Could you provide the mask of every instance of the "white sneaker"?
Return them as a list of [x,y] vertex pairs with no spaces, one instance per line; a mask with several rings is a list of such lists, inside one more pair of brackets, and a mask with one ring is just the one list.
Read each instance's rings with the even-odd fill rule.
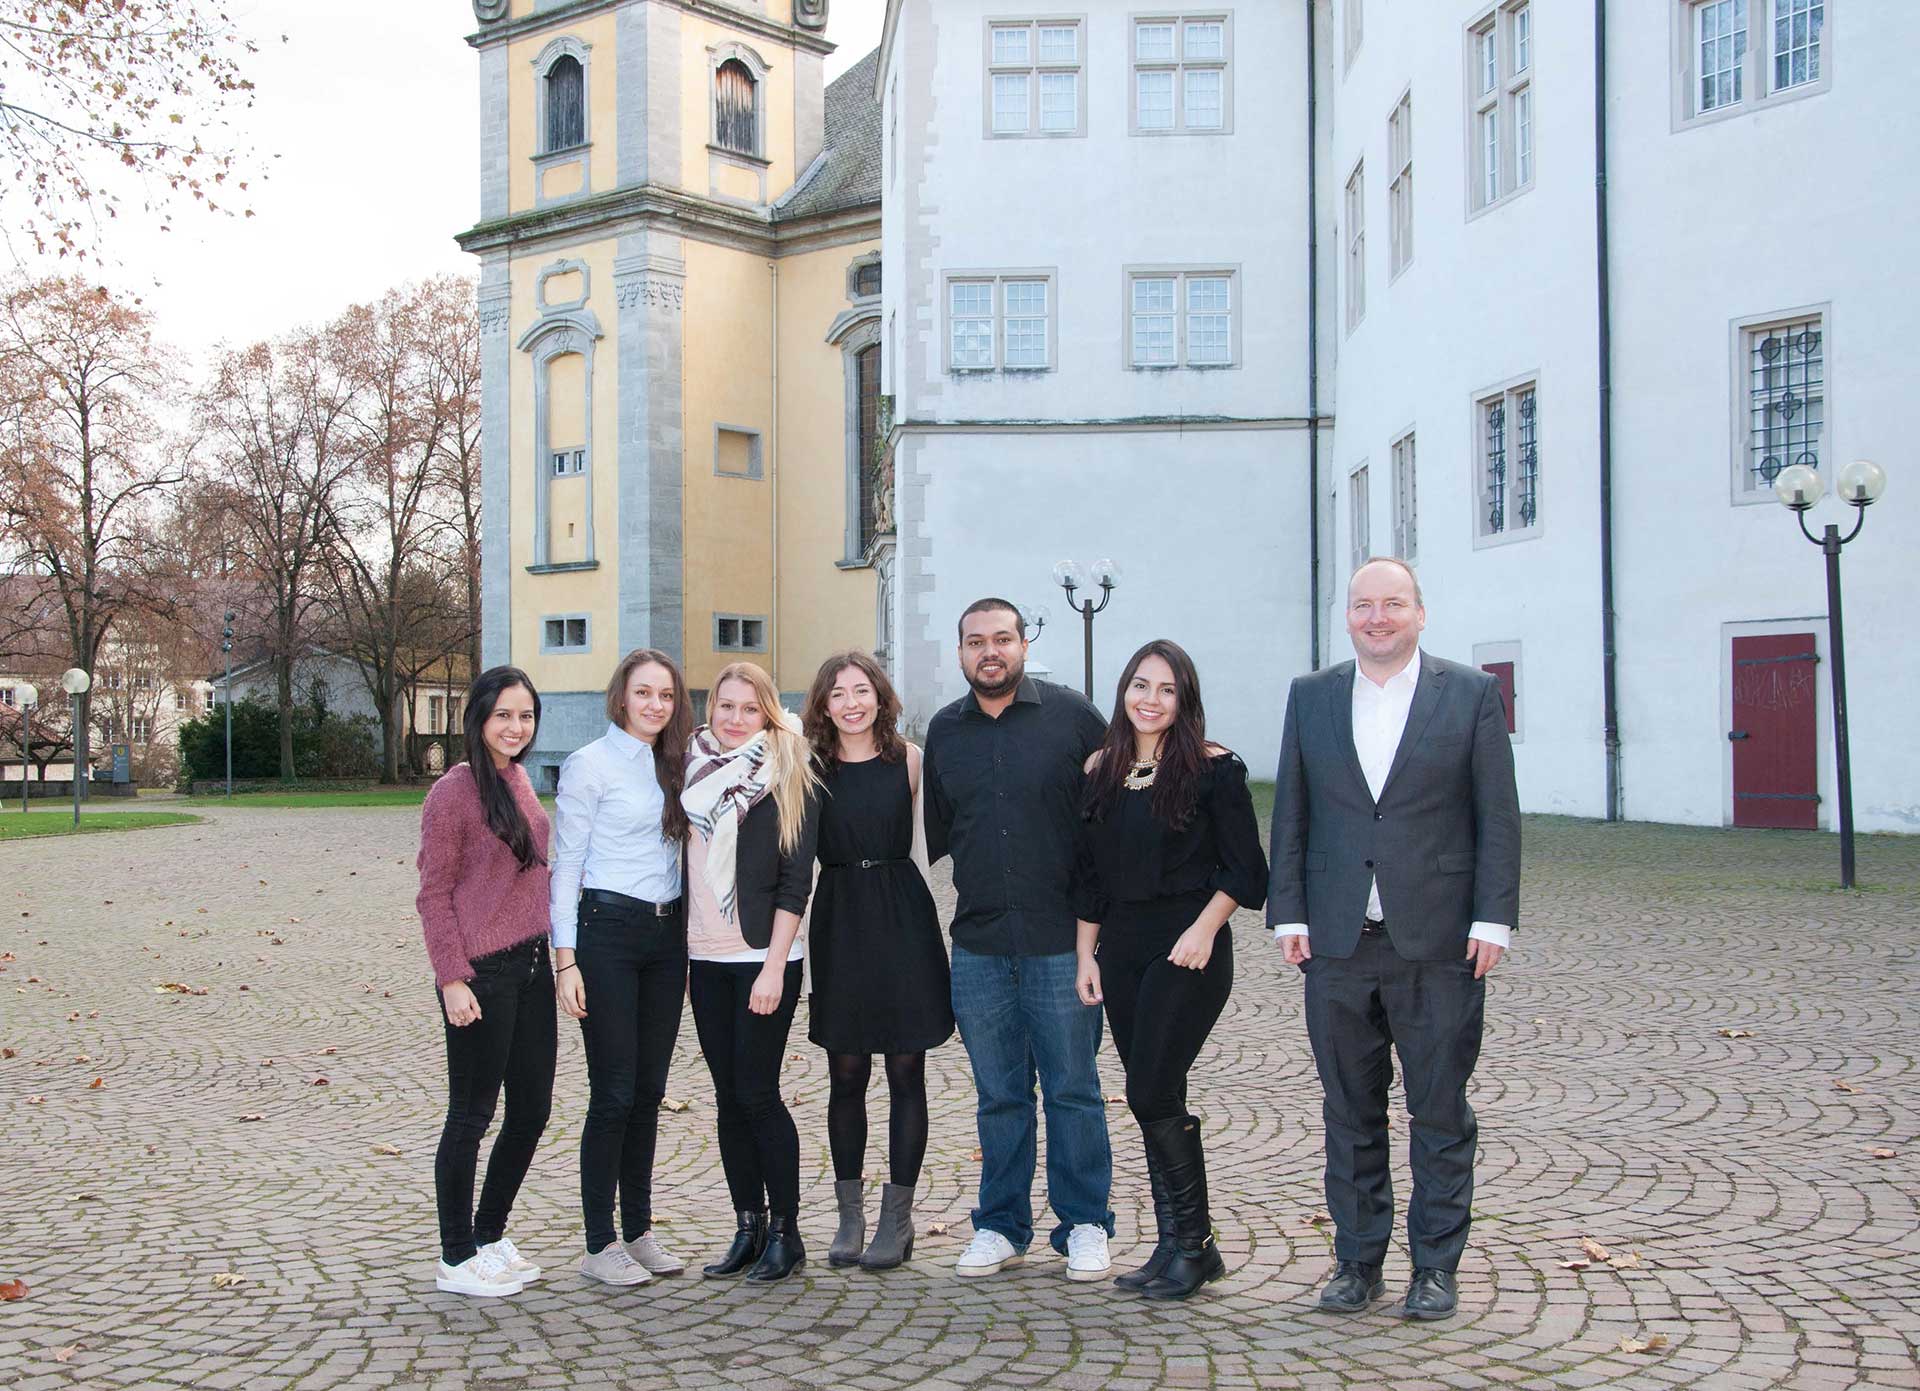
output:
[[1096,1280],[1104,1278],[1111,1268],[1107,1234],[1100,1225],[1082,1224],[1074,1227],[1068,1235],[1067,1277],[1074,1280]]
[[999,1233],[991,1230],[978,1230],[956,1264],[955,1273],[962,1277],[984,1277],[997,1272],[1005,1267],[1022,1263],[1024,1254],[1016,1250],[1008,1239]]
[[617,1240],[610,1243],[599,1252],[586,1254],[579,1267],[582,1275],[605,1284],[620,1286],[644,1284],[651,1278],[648,1271],[631,1257],[624,1246]]
[[510,1239],[504,1237],[479,1249],[483,1251],[493,1251],[499,1254],[507,1272],[524,1284],[535,1282],[542,1278],[543,1272],[542,1268],[521,1254]]
[[522,1281],[509,1272],[503,1258],[490,1247],[483,1248],[466,1261],[452,1266],[443,1260],[439,1262],[436,1284],[439,1291],[472,1296],[505,1296],[521,1293]]
[[622,1243],[628,1255],[651,1275],[662,1276],[678,1275],[686,1269],[684,1261],[667,1251],[658,1240],[650,1228],[633,1240]]

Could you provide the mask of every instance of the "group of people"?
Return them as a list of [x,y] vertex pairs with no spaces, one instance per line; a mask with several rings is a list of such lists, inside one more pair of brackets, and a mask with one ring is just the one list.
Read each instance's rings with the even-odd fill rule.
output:
[[[781,1067],[810,956],[809,1040],[826,1052],[837,1225],[827,1262],[884,1271],[912,1258],[914,1196],[929,1137],[925,1056],[959,1029],[976,1086],[981,1186],[958,1276],[986,1277],[1022,1260],[1035,1235],[1036,1080],[1046,1113],[1050,1243],[1076,1281],[1109,1276],[1111,1149],[1096,1054],[1108,1023],[1144,1147],[1158,1238],[1143,1264],[1114,1282],[1151,1299],[1184,1299],[1225,1273],[1211,1217],[1200,1123],[1189,1106],[1188,1077],[1233,987],[1232,913],[1265,905],[1286,959],[1304,972],[1308,1031],[1322,1084],[1336,1265],[1319,1307],[1356,1313],[1378,1299],[1393,1217],[1385,1104],[1397,1045],[1412,1119],[1409,1317],[1447,1317],[1467,1230],[1476,1130],[1465,1089],[1478,1054],[1485,982],[1517,919],[1519,819],[1501,697],[1490,676],[1419,652],[1425,612],[1414,571],[1398,560],[1371,560],[1351,577],[1347,621],[1357,660],[1296,680],[1287,702],[1268,863],[1242,760],[1208,738],[1198,673],[1177,643],[1149,641],[1124,666],[1109,719],[1073,691],[1026,675],[1024,621],[1009,601],[982,598],[959,617],[959,661],[969,691],[932,718],[923,751],[900,734],[901,704],[882,666],[858,650],[823,663],[796,718],[756,664],[723,667],[698,728],[678,665],[651,648],[628,653],[607,685],[607,732],[565,760],[551,822],[521,765],[538,729],[540,698],[524,672],[500,666],[476,678],[465,707],[466,760],[438,780],[424,807],[418,904],[445,1022],[450,1103],[436,1159],[442,1291],[510,1295],[543,1273],[505,1234],[508,1217],[550,1113],[557,1049],[555,1003],[581,1026],[590,1095],[579,1148],[585,1277],[630,1286],[686,1268],[655,1234],[651,1201],[657,1122],[686,999],[713,1084],[718,1146],[735,1220],[732,1242],[703,1276],[777,1282],[803,1267],[798,1132],[780,1091]],[[865,1203],[866,1095],[877,1055],[889,1089],[888,1174],[871,1232]],[[950,854],[957,901],[948,958],[925,866]],[[475,1206],[480,1144],[504,1095],[504,1116]]]

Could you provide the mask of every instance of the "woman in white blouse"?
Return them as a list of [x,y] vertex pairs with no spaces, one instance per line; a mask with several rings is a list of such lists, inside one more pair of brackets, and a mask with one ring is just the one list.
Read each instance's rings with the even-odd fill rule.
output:
[[[662,651],[641,648],[624,657],[607,687],[608,732],[570,755],[562,766],[556,804],[551,910],[555,986],[561,1009],[581,1022],[591,1094],[580,1143],[581,1196],[587,1242],[582,1274],[610,1285],[632,1285],[685,1269],[652,1235],[651,1190],[658,1112],[680,1023],[687,972],[687,931],[680,861],[689,823],[680,801],[692,717],[680,670]],[[620,1229],[613,1222],[616,1190],[620,1206]]]

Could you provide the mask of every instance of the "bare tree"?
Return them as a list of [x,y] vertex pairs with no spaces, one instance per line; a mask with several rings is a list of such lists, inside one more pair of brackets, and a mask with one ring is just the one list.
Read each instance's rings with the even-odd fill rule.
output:
[[481,671],[481,500],[481,369],[476,284],[469,278],[442,274],[425,282],[420,289],[422,348],[427,357],[429,390],[440,425],[437,454],[438,493],[448,523],[439,545],[465,593],[465,652],[470,675]]

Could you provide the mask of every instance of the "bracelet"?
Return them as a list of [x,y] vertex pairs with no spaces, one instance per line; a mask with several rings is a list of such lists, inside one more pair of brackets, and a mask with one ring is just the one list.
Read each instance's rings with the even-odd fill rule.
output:
[[561,966],[555,975],[562,973],[568,969],[578,969],[577,962],[571,962]]

